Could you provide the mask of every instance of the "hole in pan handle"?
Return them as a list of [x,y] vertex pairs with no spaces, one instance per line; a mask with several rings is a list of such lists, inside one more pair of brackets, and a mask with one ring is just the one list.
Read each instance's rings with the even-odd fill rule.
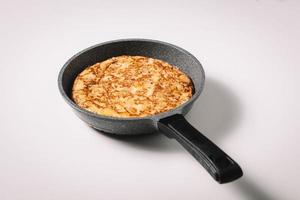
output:
[[172,116],[159,120],[158,125],[159,130],[167,136],[167,137],[176,139],[189,153],[193,155],[198,162],[204,167],[217,182],[222,183],[227,183],[235,180],[241,177],[243,174],[242,170],[238,164],[223,151],[206,137],[202,134],[196,129],[185,119],[183,115],[177,114]]

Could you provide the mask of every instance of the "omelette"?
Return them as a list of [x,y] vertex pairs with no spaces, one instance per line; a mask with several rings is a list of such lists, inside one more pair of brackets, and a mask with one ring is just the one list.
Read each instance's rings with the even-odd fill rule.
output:
[[101,115],[124,118],[133,117],[142,117],[154,115],[174,109],[187,101],[193,96],[193,86],[190,78],[176,67],[168,63],[161,60],[140,56],[132,56],[122,55],[124,56],[113,57],[88,67],[77,76],[72,87],[72,97],[75,103],[80,107],[91,112]]

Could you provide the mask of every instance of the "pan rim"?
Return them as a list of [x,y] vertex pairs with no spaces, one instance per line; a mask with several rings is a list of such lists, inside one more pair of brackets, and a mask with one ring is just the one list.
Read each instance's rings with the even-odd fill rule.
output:
[[[188,105],[192,103],[199,97],[203,90],[205,81],[205,73],[201,64],[198,59],[186,50],[182,48],[172,44],[165,42],[157,40],[152,39],[134,38],[129,38],[123,39],[112,40],[93,45],[80,51],[74,55],[64,64],[59,73],[58,78],[58,84],[59,90],[65,101],[74,109],[79,112],[91,117],[108,120],[130,121],[143,120],[148,120],[157,121],[160,119],[171,116],[175,114],[181,114],[181,109]],[[72,61],[80,55],[94,48],[104,45],[115,43],[123,42],[127,42],[129,41],[133,41],[149,42],[161,44],[174,48],[190,56],[193,61],[197,63],[200,69],[202,75],[201,80],[198,91],[196,91],[190,99],[184,103],[177,107],[171,110],[154,115],[152,115],[141,117],[131,117],[127,118],[108,116],[97,114],[83,109],[76,104],[67,94],[64,89],[62,84],[62,80],[64,73],[66,69]]]

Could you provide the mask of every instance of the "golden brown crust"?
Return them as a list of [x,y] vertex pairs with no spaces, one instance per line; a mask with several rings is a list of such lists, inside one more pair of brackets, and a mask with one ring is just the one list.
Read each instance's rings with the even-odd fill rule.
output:
[[81,107],[92,112],[102,115],[117,117],[141,117],[156,114],[170,110],[182,104],[191,98],[193,89],[190,79],[182,72],[178,69],[163,61],[155,59],[139,56],[118,56],[93,65],[87,68],[77,76],[73,85],[72,94],[73,100]]

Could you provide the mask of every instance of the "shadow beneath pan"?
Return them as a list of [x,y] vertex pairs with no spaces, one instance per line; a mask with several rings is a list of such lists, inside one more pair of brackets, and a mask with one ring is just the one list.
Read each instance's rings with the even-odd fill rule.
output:
[[240,112],[242,111],[240,103],[238,99],[235,95],[232,90],[225,85],[214,80],[208,78],[206,81],[203,93],[200,95],[199,99],[195,104],[191,110],[186,117],[191,124],[210,139],[214,142],[218,142],[221,138],[226,136],[226,134],[230,134],[239,122],[242,113]]
[[109,133],[107,133],[94,129],[95,131],[100,133],[107,137],[109,137],[118,141],[123,142],[129,145],[133,148],[136,148],[160,153],[167,152],[167,153],[178,152],[178,150],[183,151],[183,149],[175,140],[171,140],[169,139],[165,136],[164,135],[157,132],[152,134],[138,135],[117,135]]
[[[240,116],[240,105],[238,100],[231,90],[222,84],[214,80],[208,78],[206,81],[204,90],[197,101],[194,104],[193,108],[187,116],[187,119],[199,130],[209,137],[212,141],[216,141],[220,139],[230,132],[237,124]],[[144,150],[163,152],[177,152],[183,149],[175,140],[169,139],[162,134],[157,133],[146,135],[127,136],[108,134],[104,133],[105,136],[113,138],[126,143],[135,148],[140,148]],[[101,133],[100,131],[96,131]]]
[[259,186],[255,183],[248,177],[244,176],[246,177],[243,177],[239,180],[233,183],[233,187],[236,192],[241,193],[241,197],[242,195],[245,199],[254,200],[274,200],[285,199],[278,196],[278,195],[267,191],[266,190],[265,188]]

